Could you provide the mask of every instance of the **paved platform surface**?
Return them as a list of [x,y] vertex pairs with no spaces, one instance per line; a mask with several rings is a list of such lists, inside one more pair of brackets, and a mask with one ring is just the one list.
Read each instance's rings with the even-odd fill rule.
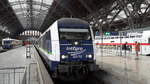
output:
[[[125,56],[124,52],[120,52],[123,54],[121,55],[120,55],[119,51],[117,51],[109,50],[106,49],[102,51],[101,50],[97,50],[97,54],[96,58],[97,60],[97,64],[99,64],[99,67],[104,70],[111,74],[111,76],[105,78],[105,80],[109,81],[109,84],[150,84],[150,57],[141,55],[139,56],[139,60],[135,60],[135,54],[131,54],[129,51]],[[39,82],[38,72],[37,68],[36,59],[39,59],[37,54],[38,54],[35,50],[35,49],[32,45],[31,58],[26,59],[26,47],[22,47],[10,50],[6,52],[0,53],[0,84],[23,84],[21,83],[25,76],[25,71],[27,71],[26,76],[27,74],[27,79],[25,80],[28,80],[26,84],[42,84],[40,83]],[[46,77],[49,76],[48,73],[42,73],[45,74],[41,76],[42,78],[42,76]],[[45,72],[43,66],[39,66],[41,69],[42,67],[41,71]],[[45,83],[49,82],[51,84],[52,84],[52,81],[50,79],[51,83],[49,81],[45,82]],[[45,80],[46,78],[42,79]],[[41,61],[40,63],[42,63]],[[29,68],[26,68],[27,67]]]
[[2,50],[2,46],[0,46],[0,50]]
[[119,54],[119,52],[117,53],[112,50],[108,50],[104,49],[106,50],[101,51],[103,50],[97,50],[97,54],[96,59],[97,59],[97,63],[101,69],[105,70],[106,71],[112,75],[112,80],[113,78],[112,82],[111,79],[107,81],[111,81],[112,83],[113,84],[150,84],[150,57],[146,56],[140,55],[138,60],[134,59],[136,58],[135,54],[131,54],[129,51],[126,55],[122,52],[122,55]]
[[1,45],[0,47],[0,53],[2,53],[4,51]]
[[[29,69],[31,74],[32,73],[31,78],[30,76],[31,81],[33,79],[32,76],[34,76],[34,74],[32,72],[36,72],[35,69],[36,71],[35,67],[37,66],[32,66],[32,68],[28,68],[31,63],[35,63],[35,60],[33,56],[32,55],[30,59],[27,59],[26,57],[26,47],[22,47],[18,48],[12,49],[2,53],[0,53],[0,84],[22,84],[23,79],[24,80],[28,80],[29,78]],[[36,83],[34,82],[34,84],[38,84]],[[28,79],[25,79],[26,78]]]
[[30,45],[30,50],[31,50],[29,55],[31,55],[27,58],[26,54],[27,46],[20,47],[18,48],[12,49],[2,53],[0,53],[0,84],[53,84],[53,83],[50,77],[46,71],[46,69],[42,63],[42,62],[38,54],[33,45]]
[[20,47],[22,48],[18,48],[10,50],[6,52],[0,54],[0,67],[15,67],[26,66],[26,65],[28,62],[27,58],[26,60],[25,51],[25,47]]

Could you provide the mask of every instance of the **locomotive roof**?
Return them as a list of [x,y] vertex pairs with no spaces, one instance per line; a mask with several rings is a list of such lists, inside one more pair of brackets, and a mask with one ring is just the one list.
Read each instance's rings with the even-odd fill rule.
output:
[[[85,29],[89,28],[89,23],[83,20],[76,18],[60,18],[62,19],[58,19],[56,22],[58,23],[58,28],[78,28],[76,29],[81,28],[79,29],[83,28]],[[50,30],[50,28],[49,28],[38,38],[40,39],[45,33],[46,32]]]
[[69,27],[73,28],[71,27],[78,28],[88,28],[89,27],[89,23],[83,20],[76,18],[62,18],[56,21],[58,21],[58,27],[61,28],[71,28]]
[[4,40],[15,40],[11,38],[3,38],[5,39],[1,39]]

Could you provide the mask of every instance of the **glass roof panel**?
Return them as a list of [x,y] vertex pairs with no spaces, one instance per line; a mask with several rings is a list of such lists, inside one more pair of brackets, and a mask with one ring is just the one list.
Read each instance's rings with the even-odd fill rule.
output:
[[[30,22],[32,18],[32,20],[33,23],[37,23],[36,21],[40,20],[40,22],[38,22],[38,23],[42,25],[42,24],[44,20],[44,17],[45,19],[47,12],[48,14],[48,9],[49,9],[51,5],[54,0],[31,0],[32,1],[30,4],[30,0],[12,0],[8,0],[13,9],[21,23],[24,27],[27,25],[24,25],[32,22]],[[37,18],[35,21],[33,18]],[[28,21],[27,23],[26,19],[28,19]],[[21,20],[24,19],[24,21]],[[41,21],[42,19],[43,21]],[[36,26],[35,24],[34,26]]]
[[27,8],[27,4],[21,4],[22,9],[23,8]]
[[141,8],[145,8],[149,6],[145,4],[141,4]]
[[32,0],[38,2],[42,2],[42,0]]
[[20,6],[19,4],[17,5],[13,5],[13,7],[12,5],[13,9],[17,9],[21,7]]
[[51,5],[53,1],[54,0],[43,0],[44,3]]
[[42,10],[46,10],[49,9],[43,6],[41,8]]
[[12,2],[23,1],[28,1],[26,0],[7,0],[11,3]]
[[23,14],[24,12],[25,11],[21,11],[16,13],[18,15],[19,14]]
[[9,0],[9,2],[16,2],[16,0]]
[[34,16],[35,15],[37,15],[41,12],[35,11],[33,11]]
[[134,11],[133,10],[132,4],[128,4],[127,7],[130,11]]
[[127,17],[124,11],[122,11],[119,13],[120,17],[124,18],[128,18]]
[[36,9],[40,9],[42,7],[39,5],[33,5],[33,8]]
[[150,3],[150,0],[147,0],[148,3]]
[[47,3],[45,4],[51,5],[53,1],[54,0],[32,0],[34,1],[42,3]]

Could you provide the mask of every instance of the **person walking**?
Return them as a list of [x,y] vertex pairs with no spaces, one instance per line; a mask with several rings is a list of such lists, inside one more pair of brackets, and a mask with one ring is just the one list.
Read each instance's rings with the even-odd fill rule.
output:
[[126,57],[126,55],[128,47],[127,43],[128,44],[126,41],[125,44],[123,46],[124,52]]
[[139,55],[140,47],[140,42],[139,44],[136,40],[135,42],[135,46],[136,58],[134,59],[139,59]]

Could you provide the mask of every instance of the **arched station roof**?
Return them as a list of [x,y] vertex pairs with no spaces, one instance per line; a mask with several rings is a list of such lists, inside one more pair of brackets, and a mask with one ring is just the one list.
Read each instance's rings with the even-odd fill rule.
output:
[[11,34],[15,36],[15,35],[19,35],[21,33],[26,30],[37,30],[41,32],[43,32],[56,20],[61,18],[66,17],[80,18],[86,20],[93,25],[93,28],[97,29],[104,28],[108,30],[117,30],[122,27],[125,28],[134,28],[143,27],[146,25],[150,24],[149,20],[150,14],[150,0],[0,0],[0,25],[2,28],[0,27],[0,30],[7,30]]
[[[93,12],[100,8],[102,4],[107,3],[102,0],[1,0],[0,2],[1,10],[0,8],[0,13],[2,13],[0,19],[2,21],[1,23],[2,25],[6,25],[11,33],[12,34],[16,34],[20,33],[25,30],[30,29],[35,30],[33,29],[38,30],[42,32],[48,28],[55,20],[64,17],[75,17],[80,18],[87,15],[88,14]],[[108,1],[112,1],[110,0],[105,0]],[[5,17],[3,18],[1,18],[1,17]],[[90,6],[92,7],[89,7]]]

